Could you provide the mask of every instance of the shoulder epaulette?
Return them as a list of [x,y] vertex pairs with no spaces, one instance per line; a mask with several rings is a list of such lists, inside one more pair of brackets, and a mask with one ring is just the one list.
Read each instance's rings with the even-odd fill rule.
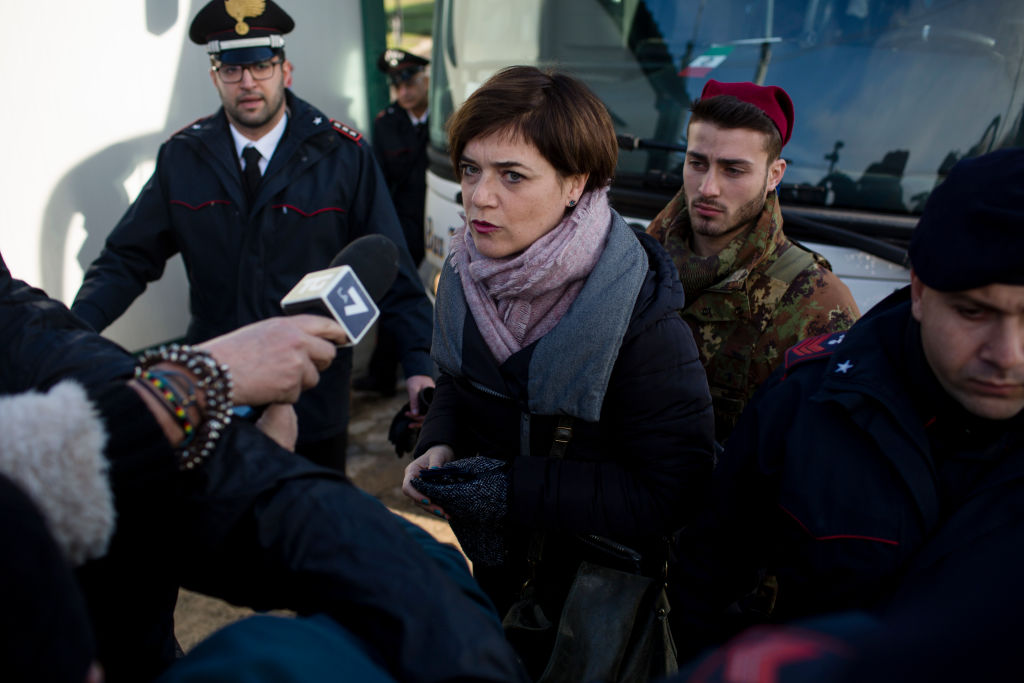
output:
[[363,137],[362,133],[338,121],[331,119],[330,121],[335,130],[342,135],[355,142],[361,146],[361,141]]
[[201,127],[204,122],[210,118],[209,116],[205,116],[197,119],[174,132],[168,139],[172,138],[189,129],[197,129]]
[[794,243],[779,256],[765,271],[766,275],[791,285],[801,273],[815,266],[817,262],[815,258],[816,254],[798,244]]
[[822,334],[802,340],[795,345],[786,350],[784,360],[785,374],[788,374],[791,369],[803,363],[828,357],[832,355],[845,337],[846,331]]

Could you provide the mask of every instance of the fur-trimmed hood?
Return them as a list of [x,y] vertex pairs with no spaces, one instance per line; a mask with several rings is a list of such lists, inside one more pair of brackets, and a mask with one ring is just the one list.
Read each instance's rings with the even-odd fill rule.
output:
[[105,554],[115,526],[113,497],[107,474],[109,465],[104,455],[107,434],[95,408],[80,385],[71,381],[62,381],[46,393],[30,392],[0,397],[0,472],[21,487],[43,512],[51,532],[71,563],[76,565]]

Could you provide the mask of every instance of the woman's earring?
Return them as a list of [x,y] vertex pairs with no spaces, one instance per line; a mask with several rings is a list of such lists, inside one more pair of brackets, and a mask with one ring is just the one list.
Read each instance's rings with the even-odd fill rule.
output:
[[576,206],[577,202],[576,200],[570,200],[568,206],[570,208],[572,208]]

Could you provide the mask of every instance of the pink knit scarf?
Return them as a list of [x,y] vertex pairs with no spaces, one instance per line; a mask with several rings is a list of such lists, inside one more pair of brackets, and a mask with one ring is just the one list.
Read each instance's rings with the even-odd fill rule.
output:
[[559,322],[570,307],[602,253],[610,228],[611,216],[605,187],[583,195],[574,210],[553,229],[517,255],[496,259],[486,258],[476,250],[469,227],[463,226],[461,237],[457,233],[452,240],[453,261],[460,277],[468,306],[483,337],[498,363],[502,363],[512,354],[539,339]]

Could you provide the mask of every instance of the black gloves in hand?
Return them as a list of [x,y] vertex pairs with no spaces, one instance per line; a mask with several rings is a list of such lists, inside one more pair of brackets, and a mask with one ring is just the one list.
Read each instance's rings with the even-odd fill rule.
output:
[[[388,439],[395,447],[396,454],[400,459],[404,454],[414,450],[420,433],[420,427],[413,424],[413,420],[405,415],[411,408],[411,404],[407,402],[402,406],[394,417],[389,428]],[[418,395],[420,415],[425,415],[433,399],[434,387],[423,387]]]
[[484,566],[501,565],[505,559],[504,524],[508,506],[508,463],[495,459],[478,456],[454,461],[442,467],[420,471],[420,476],[412,481],[413,486],[448,513],[452,529],[466,554],[475,563]]

